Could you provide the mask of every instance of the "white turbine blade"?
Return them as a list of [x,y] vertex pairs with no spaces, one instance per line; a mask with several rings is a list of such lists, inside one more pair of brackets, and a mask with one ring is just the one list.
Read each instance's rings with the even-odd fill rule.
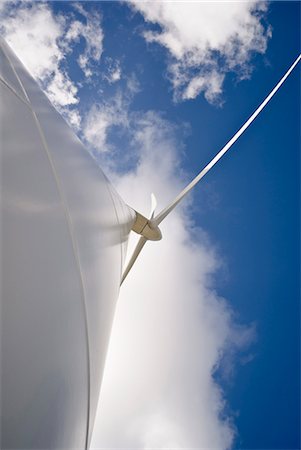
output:
[[[150,225],[157,227],[177,205],[221,158],[231,147],[244,132],[260,113],[278,90],[299,62],[301,58],[301,53],[293,64],[270,93],[250,117],[220,151],[207,165],[180,193],[173,201],[173,202],[164,209],[154,218],[154,213],[157,203],[154,194],[151,194],[151,199],[152,203],[150,219]],[[148,239],[142,236],[139,240],[128,264],[122,276],[121,284],[122,284],[134,264],[146,242]]]
[[173,201],[173,202],[160,212],[152,221],[155,225],[159,225],[164,219],[176,206],[190,191],[209,171],[222,157],[230,148],[244,132],[255,119],[271,99],[291,73],[300,60],[301,58],[301,53],[293,64],[270,93],[250,117],[242,126],[236,133],[228,142],[219,152],[207,165],[192,181],[188,186],[184,188],[181,192]]
[[150,219],[153,219],[156,207],[157,207],[157,200],[154,194],[152,192],[151,195],[151,208]]
[[120,285],[122,285],[123,281],[124,281],[135,262],[139,255],[147,240],[144,236],[141,236],[135,248],[126,268],[123,273]]

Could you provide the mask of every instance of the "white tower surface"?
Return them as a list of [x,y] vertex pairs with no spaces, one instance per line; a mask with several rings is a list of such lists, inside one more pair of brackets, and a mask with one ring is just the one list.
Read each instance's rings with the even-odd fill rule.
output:
[[0,92],[1,98],[0,130],[1,160],[1,385],[1,449],[81,449],[88,448],[92,432],[110,331],[121,278],[127,240],[135,218],[135,212],[124,203],[91,157],[5,42],[1,40]]

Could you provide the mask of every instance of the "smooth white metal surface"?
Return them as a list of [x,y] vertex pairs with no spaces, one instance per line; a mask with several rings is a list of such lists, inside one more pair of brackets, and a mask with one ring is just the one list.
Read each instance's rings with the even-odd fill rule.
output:
[[1,39],[0,87],[1,91],[0,141],[1,149],[1,395],[1,448],[71,449],[86,448],[91,437],[109,336],[120,283],[128,236],[136,215],[121,199],[97,165],[7,45]]

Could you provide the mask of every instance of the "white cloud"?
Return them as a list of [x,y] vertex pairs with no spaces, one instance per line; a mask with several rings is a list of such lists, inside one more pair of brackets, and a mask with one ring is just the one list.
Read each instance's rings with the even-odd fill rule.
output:
[[[222,362],[230,373],[226,363],[231,362],[234,350],[242,347],[252,340],[253,330],[235,325],[230,308],[226,301],[218,296],[213,286],[213,277],[220,265],[220,259],[205,233],[194,225],[187,205],[176,210],[162,225],[163,240],[157,243],[148,243],[121,289],[105,371],[100,400],[100,405],[94,429],[92,448],[129,448],[133,449],[168,448],[211,448],[226,449],[231,446],[236,432],[230,416],[224,416],[226,401],[222,390],[212,375]],[[139,162],[136,168],[121,177],[111,173],[118,191],[128,204],[147,215],[150,208],[150,193],[154,191],[159,202],[158,211],[177,194],[185,182],[180,170],[176,128],[157,114],[150,112],[144,114],[136,114],[132,121],[131,141],[139,156]]]
[[104,77],[108,82],[108,83],[112,84],[120,80],[121,78],[122,71],[121,69],[121,65],[119,60],[114,60],[111,58],[107,58],[106,61],[107,67],[106,71],[108,72],[104,75]]
[[86,142],[95,149],[98,153],[106,153],[111,147],[108,142],[108,133],[113,126],[119,126],[124,128],[128,126],[128,100],[120,91],[108,102],[106,102],[93,104],[86,116],[83,127],[83,136]]
[[214,102],[214,101],[222,92],[222,86],[225,76],[214,69],[209,72],[205,75],[200,75],[194,76],[187,84],[187,86],[182,95],[183,100],[192,99],[196,98],[200,92],[204,91],[206,99],[210,102]]
[[66,66],[66,58],[73,50],[75,44],[82,38],[85,46],[83,53],[78,57],[78,63],[86,77],[93,75],[91,69],[93,61],[99,61],[102,53],[103,32],[101,28],[101,18],[99,12],[87,13],[81,4],[75,7],[83,18],[83,22],[75,20],[71,17],[54,14],[49,4],[41,2],[5,2],[1,9],[1,32],[31,74],[39,81],[41,86],[52,102],[74,128],[78,129],[81,121],[80,112],[74,106],[79,103],[78,88],[75,82],[70,78]]
[[60,110],[62,114],[70,125],[75,129],[73,130],[79,131],[81,127],[82,118],[78,110],[75,108],[65,107],[67,108],[60,108]]
[[[114,160],[113,155],[114,148],[109,139],[109,134],[113,127],[118,127],[130,133],[130,127],[135,126],[133,122],[136,114],[130,113],[129,109],[132,99],[140,90],[140,85],[134,73],[126,78],[126,86],[124,90],[118,89],[115,95],[111,96],[110,100],[96,103],[93,104],[86,115],[83,123],[82,134],[85,141],[92,150],[100,154],[105,154],[111,151],[108,155],[108,159],[102,161],[108,164],[110,159]],[[123,155],[120,154],[120,161]]]
[[139,81],[136,76],[134,72],[133,73],[126,77],[126,86],[128,93],[128,98],[130,99],[135,95],[141,91],[141,87]]
[[93,11],[93,13],[89,13],[84,9],[82,5],[78,3],[76,6],[77,11],[84,17],[85,23],[78,20],[72,22],[65,36],[65,40],[68,42],[78,41],[83,37],[85,41],[85,48],[83,53],[78,58],[78,63],[86,77],[91,77],[93,73],[92,68],[92,63],[100,60],[103,50],[103,31],[101,27],[101,17],[98,11]]
[[107,143],[107,136],[108,130],[112,125],[116,124],[116,116],[114,116],[113,110],[110,106],[95,104],[90,110],[85,119],[85,122],[83,130],[83,134],[87,142],[91,145],[99,152],[105,152],[108,150]]
[[68,75],[60,66],[66,57],[60,45],[60,41],[65,34],[66,20],[61,16],[55,16],[48,5],[44,3],[30,3],[24,2],[5,11],[1,21],[1,28],[5,38],[31,74],[40,82],[46,93],[57,108],[62,112],[66,111],[66,107],[78,103],[77,88]]
[[116,69],[110,73],[110,82],[113,83],[120,80],[121,76],[121,69],[120,67],[116,67]]
[[160,26],[160,31],[149,30],[143,33],[147,42],[155,42],[165,47],[170,54],[168,72],[175,91],[175,98],[184,100],[194,98],[203,92],[208,101],[213,102],[217,100],[221,93],[225,74],[230,71],[235,71],[242,78],[248,76],[251,69],[250,62],[252,55],[256,52],[261,54],[265,52],[271,31],[269,27],[265,27],[262,23],[262,16],[267,8],[267,1],[254,1],[230,2],[225,0],[217,2],[184,2],[170,2],[162,0],[142,2],[138,0],[131,0],[133,7],[143,15],[146,21]]
[[34,77],[43,80],[58,70],[58,67],[64,56],[58,45],[58,40],[62,35],[64,31],[64,21],[62,17],[55,18],[50,9],[46,4],[42,3],[29,4],[25,3],[15,8],[9,10],[9,13],[2,18],[1,26],[4,32],[4,37],[12,47],[24,64]]
[[50,81],[47,85],[46,92],[49,98],[54,104],[62,106],[72,105],[78,103],[77,93],[77,89],[75,85],[71,81],[66,73],[62,71],[56,70],[53,76]]

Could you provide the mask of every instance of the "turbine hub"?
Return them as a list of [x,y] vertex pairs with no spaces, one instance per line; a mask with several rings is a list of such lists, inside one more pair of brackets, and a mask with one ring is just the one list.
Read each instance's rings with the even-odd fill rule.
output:
[[133,225],[132,230],[138,234],[139,234],[144,237],[148,240],[157,241],[162,239],[162,235],[160,230],[159,227],[154,225],[151,220],[148,219],[141,214],[136,211],[135,210],[136,215],[136,219]]

